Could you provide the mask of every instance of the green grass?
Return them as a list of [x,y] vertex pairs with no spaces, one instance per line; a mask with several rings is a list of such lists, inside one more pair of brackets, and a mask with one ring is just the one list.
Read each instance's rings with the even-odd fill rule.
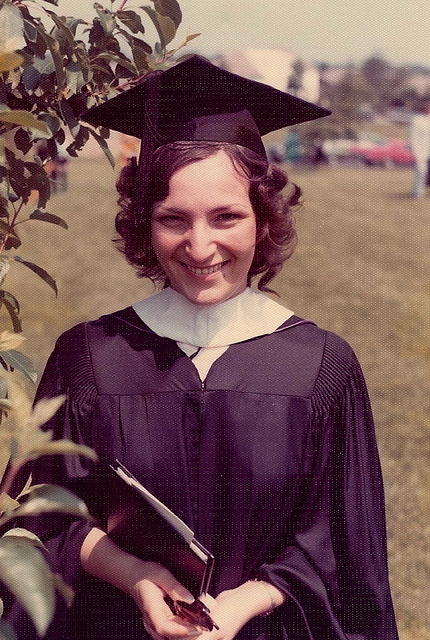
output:
[[[275,284],[284,302],[298,314],[314,320],[324,327],[339,333],[351,343],[362,362],[374,408],[386,489],[391,578],[397,614],[403,640],[429,640],[428,600],[430,579],[430,436],[429,364],[430,354],[430,284],[429,232],[430,201],[414,201],[408,198],[411,177],[407,170],[379,170],[341,168],[310,171],[291,169],[291,178],[304,188],[304,206],[296,212],[301,244]],[[36,221],[22,227],[23,248],[16,252],[46,268],[57,278],[60,292],[57,301],[46,285],[22,266],[15,264],[5,285],[22,301],[24,329],[28,341],[26,350],[41,368],[59,332],[78,322],[124,306],[148,294],[152,289],[151,285],[135,278],[131,269],[111,245],[115,207],[112,172],[105,161],[78,160],[70,164],[70,192],[53,197],[48,210],[65,218],[71,228],[67,231]]]

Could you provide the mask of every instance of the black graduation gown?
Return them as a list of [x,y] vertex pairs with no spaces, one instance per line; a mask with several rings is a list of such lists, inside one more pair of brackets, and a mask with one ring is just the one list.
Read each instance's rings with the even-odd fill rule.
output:
[[[38,398],[67,392],[67,402],[48,426],[57,435],[94,447],[100,458],[98,465],[79,457],[47,457],[35,465],[35,482],[48,481],[69,487],[85,499],[91,511],[103,522],[106,499],[105,466],[118,458],[150,490],[183,519],[217,559],[211,592],[214,596],[255,576],[271,582],[287,595],[286,603],[269,616],[255,618],[239,633],[240,640],[393,640],[397,638],[388,582],[382,481],[368,396],[360,367],[349,345],[337,336],[292,316],[277,332],[232,345],[212,366],[203,385],[192,362],[171,339],[159,337],[144,325],[131,307],[98,320],[76,326],[60,337],[40,383]],[[48,639],[97,640],[147,638],[141,619],[131,598],[81,571],[78,552],[91,525],[59,515],[40,517],[26,524],[46,539],[52,568],[78,589],[75,604],[65,619],[60,605]],[[33,633],[20,618],[19,639],[36,637]]]

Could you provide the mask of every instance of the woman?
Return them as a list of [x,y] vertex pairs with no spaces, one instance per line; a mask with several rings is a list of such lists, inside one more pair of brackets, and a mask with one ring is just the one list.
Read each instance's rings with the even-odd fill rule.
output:
[[[295,247],[292,207],[300,195],[294,187],[286,200],[280,195],[288,180],[280,170],[268,166],[259,134],[289,123],[325,115],[324,110],[277,91],[220,70],[199,58],[192,58],[130,91],[126,98],[129,112],[124,112],[124,94],[86,114],[86,121],[116,127],[144,121],[142,149],[139,163],[131,162],[119,179],[121,211],[116,221],[123,252],[141,274],[168,285],[161,293],[121,311],[75,327],[61,336],[49,361],[38,392],[39,397],[67,392],[67,404],[50,425],[58,435],[94,446],[100,457],[98,465],[77,458],[47,459],[35,471],[37,481],[61,482],[84,497],[102,528],[50,516],[39,531],[49,548],[52,567],[77,587],[77,600],[66,618],[59,609],[50,637],[96,640],[100,638],[164,638],[324,640],[393,640],[397,638],[387,578],[382,484],[369,404],[360,368],[349,345],[248,287],[253,277],[260,275],[259,288],[264,290]],[[138,559],[116,546],[102,530],[108,512],[107,468],[116,458],[126,465],[138,479],[192,528],[197,538],[217,558],[208,605],[219,629],[205,630],[172,614],[164,599],[192,601],[189,593],[162,565]],[[267,105],[278,105],[273,115]]]

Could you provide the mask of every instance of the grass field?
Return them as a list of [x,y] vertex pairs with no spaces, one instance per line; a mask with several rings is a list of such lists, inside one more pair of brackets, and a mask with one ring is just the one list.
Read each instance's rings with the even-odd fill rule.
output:
[[[300,242],[298,250],[275,283],[283,301],[298,314],[310,318],[345,337],[358,353],[367,379],[375,413],[386,488],[390,559],[393,593],[402,640],[428,640],[430,636],[430,434],[429,362],[430,358],[430,226],[430,199],[415,202],[409,198],[410,176],[408,171],[342,168],[315,171],[291,170],[291,178],[304,188],[304,205],[297,213]],[[69,192],[53,197],[48,210],[65,218],[69,224],[69,232],[35,221],[21,227],[25,245],[18,253],[48,269],[56,278],[60,291],[57,301],[43,282],[20,265],[14,265],[6,284],[22,301],[24,330],[28,338],[26,349],[38,366],[42,366],[58,334],[75,323],[127,305],[152,291],[151,285],[137,279],[111,244],[115,206],[112,172],[105,161],[78,160],[71,163]]]

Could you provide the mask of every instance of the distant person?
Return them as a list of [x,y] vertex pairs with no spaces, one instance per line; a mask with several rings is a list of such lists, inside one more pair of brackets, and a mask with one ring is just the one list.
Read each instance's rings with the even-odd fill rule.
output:
[[281,164],[285,161],[284,150],[282,143],[278,143],[269,146],[267,152],[268,160],[273,163],[277,164]]
[[293,163],[301,161],[302,151],[301,142],[300,138],[299,133],[295,131],[292,131],[287,134],[287,137],[285,143],[285,158],[287,162]]
[[421,108],[420,112],[414,115],[411,121],[410,140],[412,149],[415,159],[412,190],[412,197],[417,198],[425,197],[426,187],[429,186],[428,175],[429,171],[430,151],[430,103],[428,103]]
[[328,158],[324,150],[323,145],[323,141],[318,138],[313,141],[310,157],[311,163],[315,166],[319,166],[324,164],[328,164]]

